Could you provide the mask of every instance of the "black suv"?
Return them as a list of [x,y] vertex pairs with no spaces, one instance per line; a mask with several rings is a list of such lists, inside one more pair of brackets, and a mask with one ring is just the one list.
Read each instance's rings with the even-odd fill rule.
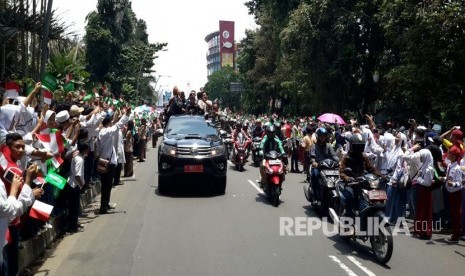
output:
[[161,193],[166,193],[168,186],[175,181],[189,182],[189,184],[200,183],[213,180],[212,184],[215,192],[221,194],[225,193],[227,178],[227,161],[225,145],[223,143],[218,130],[202,116],[182,115],[178,115],[170,118],[164,130],[162,140],[158,150],[158,191]]

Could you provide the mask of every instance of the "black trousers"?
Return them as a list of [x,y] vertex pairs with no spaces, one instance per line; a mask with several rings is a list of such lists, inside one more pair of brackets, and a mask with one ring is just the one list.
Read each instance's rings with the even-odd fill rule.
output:
[[116,166],[114,174],[113,186],[115,186],[119,184],[121,176],[122,168],[123,170],[123,165],[122,163],[118,163]]
[[72,229],[78,226],[78,221],[80,205],[80,189],[78,185],[74,188],[67,184],[65,187],[68,200],[68,206],[67,204],[68,209],[69,221],[69,228]]
[[298,163],[299,159],[298,152],[297,148],[295,148],[292,150],[291,159],[291,170],[298,170]]
[[116,166],[115,164],[110,164],[108,167],[107,173],[104,174],[100,173],[100,178],[102,187],[101,188],[101,203],[100,210],[107,210],[110,200],[111,192]]

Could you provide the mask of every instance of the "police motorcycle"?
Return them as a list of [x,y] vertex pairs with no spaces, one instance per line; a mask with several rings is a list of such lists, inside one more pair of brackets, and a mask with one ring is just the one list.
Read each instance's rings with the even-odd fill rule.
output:
[[[337,198],[336,186],[339,179],[339,163],[331,159],[325,159],[318,163],[318,168],[320,172],[319,177],[317,183],[312,183],[310,175],[306,176],[309,184],[304,185],[304,194],[306,198],[311,204],[314,207],[319,207],[319,208],[323,215],[327,214],[334,201],[334,198]],[[316,189],[315,185],[318,185],[318,189]],[[316,194],[318,191],[318,195]]]
[[279,196],[280,198],[282,188],[282,184],[285,178],[285,167],[282,158],[287,158],[276,151],[271,151],[266,153],[264,157],[265,161],[264,170],[265,168],[265,176],[264,183],[261,184],[263,190],[268,198],[272,202],[275,207],[278,207],[281,202]]
[[[329,212],[330,216],[335,223],[339,225],[339,235],[346,240],[352,239],[355,242],[358,238],[364,242],[370,240],[371,245],[374,256],[377,261],[382,264],[386,264],[391,258],[393,251],[393,241],[392,232],[387,218],[384,213],[387,197],[386,192],[379,187],[381,179],[371,173],[367,173],[361,177],[357,177],[353,182],[345,183],[342,181],[338,181],[336,188],[337,197],[334,198],[333,206],[329,208]],[[345,225],[340,221],[354,221],[346,216],[347,208],[345,205],[344,189],[344,185],[348,185],[353,189],[354,197],[358,198],[359,206],[355,206],[353,211],[355,223],[353,226]],[[344,171],[347,175],[351,174],[352,170],[349,168]]]
[[233,143],[232,137],[231,134],[222,129],[220,129],[219,131],[223,142],[226,146],[226,151],[227,149],[226,155],[229,160],[232,151]]

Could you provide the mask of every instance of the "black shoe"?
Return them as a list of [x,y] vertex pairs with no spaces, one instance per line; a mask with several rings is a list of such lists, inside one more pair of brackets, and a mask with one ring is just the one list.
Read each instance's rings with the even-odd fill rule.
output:
[[99,214],[108,214],[108,209],[106,208],[102,208],[99,210]]

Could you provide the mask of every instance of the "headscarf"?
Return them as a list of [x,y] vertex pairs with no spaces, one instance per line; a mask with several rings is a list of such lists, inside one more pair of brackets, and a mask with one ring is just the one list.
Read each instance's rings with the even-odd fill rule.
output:
[[431,186],[431,185],[433,181],[434,174],[434,170],[433,157],[431,153],[428,149],[423,149],[419,151],[421,164],[420,170],[418,176],[420,178],[418,183],[424,186]]

